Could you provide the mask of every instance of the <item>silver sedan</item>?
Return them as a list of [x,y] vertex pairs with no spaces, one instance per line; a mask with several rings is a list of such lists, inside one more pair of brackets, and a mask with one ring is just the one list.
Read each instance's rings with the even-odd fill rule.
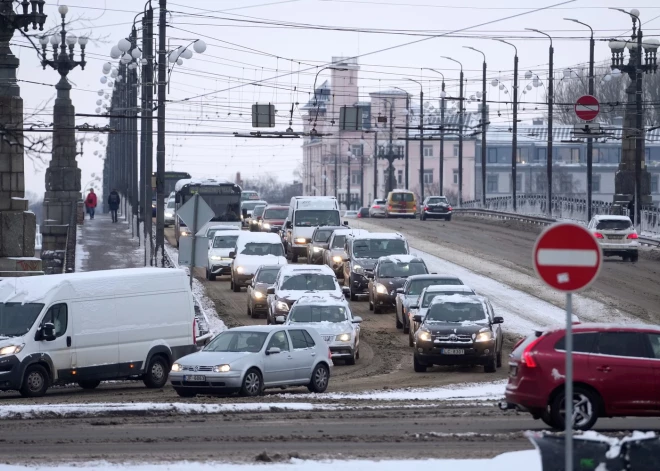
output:
[[237,393],[251,397],[260,395],[265,388],[275,388],[291,386],[306,386],[311,392],[322,393],[327,389],[333,363],[328,345],[313,328],[290,326],[247,326],[228,330],[215,337],[203,350],[183,357],[173,364],[169,379],[177,394],[182,397],[193,397],[199,394],[230,394]]

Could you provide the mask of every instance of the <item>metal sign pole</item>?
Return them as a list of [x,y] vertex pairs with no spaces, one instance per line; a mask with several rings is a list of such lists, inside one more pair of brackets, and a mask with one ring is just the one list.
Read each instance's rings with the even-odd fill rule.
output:
[[195,264],[196,242],[197,227],[198,217],[197,210],[198,212],[198,206],[199,194],[195,193],[193,197],[194,198],[193,215],[193,225],[191,233],[192,241],[192,250],[191,261],[189,269],[190,281],[190,286],[192,290]]
[[573,360],[572,356],[573,348],[572,325],[572,295],[570,292],[566,294],[566,326],[565,347],[566,351],[565,366],[565,471],[573,471]]

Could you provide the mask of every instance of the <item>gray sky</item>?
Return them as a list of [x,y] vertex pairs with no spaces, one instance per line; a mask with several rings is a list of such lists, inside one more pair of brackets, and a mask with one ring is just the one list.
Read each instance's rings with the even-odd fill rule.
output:
[[[631,19],[606,7],[619,7],[621,2],[610,0],[580,0],[551,9],[519,16],[534,9],[562,2],[558,0],[536,1],[424,0],[170,0],[169,34],[171,47],[189,44],[192,39],[203,39],[208,45],[207,51],[176,67],[172,75],[167,110],[167,167],[200,176],[216,175],[232,179],[238,170],[245,177],[269,174],[289,182],[302,157],[301,140],[236,139],[231,132],[251,130],[250,106],[257,102],[274,102],[278,111],[277,130],[285,130],[292,102],[302,107],[310,98],[317,67],[328,63],[332,56],[360,56],[360,99],[367,100],[368,93],[398,86],[418,95],[420,87],[406,80],[406,76],[424,83],[425,100],[439,99],[440,76],[423,68],[435,68],[445,74],[448,95],[458,96],[458,65],[440,57],[446,55],[462,61],[468,82],[466,97],[481,89],[481,55],[462,47],[471,46],[485,51],[488,61],[488,82],[497,77],[510,86],[514,49],[491,39],[501,36],[518,46],[521,76],[529,70],[547,80],[549,40],[523,29],[535,27],[555,36],[555,70],[583,65],[588,59],[588,29],[561,19],[570,16],[592,25],[598,39],[630,34]],[[102,38],[103,42],[88,45],[86,70],[75,69],[69,76],[74,86],[72,96],[78,113],[94,113],[98,90],[112,90],[100,83],[102,63],[110,60],[110,48],[129,33],[134,17],[142,8],[141,0],[72,0],[60,3],[68,5],[70,18],[85,17],[74,26],[76,35],[87,33]],[[18,78],[54,85],[58,77],[54,70],[42,71],[36,52],[16,33],[12,50],[22,59]],[[102,170],[102,160],[92,153],[105,150],[90,137],[79,160],[83,186]],[[20,82],[26,115],[54,96],[54,87]],[[647,37],[659,35],[660,9],[656,1],[642,0],[627,8],[639,8]],[[45,164],[26,162],[26,189],[43,193]],[[524,118],[543,113],[543,89],[539,86],[525,95]],[[507,123],[506,104],[491,104],[491,122]],[[596,61],[608,61],[610,55],[606,40],[596,44]],[[47,0],[48,25],[53,27],[58,16],[55,1]],[[488,83],[489,100],[507,101],[508,96]],[[76,123],[106,125],[108,120],[80,117]],[[29,120],[52,122],[52,101],[45,114]],[[293,121],[295,130],[302,130],[300,110],[295,106]],[[329,76],[330,70],[320,73],[318,85]],[[191,134],[202,130],[213,134],[202,136]],[[530,82],[522,79],[521,87]]]

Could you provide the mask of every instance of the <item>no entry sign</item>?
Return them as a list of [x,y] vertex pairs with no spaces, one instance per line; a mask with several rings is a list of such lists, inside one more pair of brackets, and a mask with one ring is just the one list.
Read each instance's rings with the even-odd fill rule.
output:
[[577,100],[575,106],[575,112],[578,118],[585,121],[592,121],[598,116],[600,108],[599,102],[594,96],[588,95],[584,95]]
[[571,223],[558,223],[545,230],[539,237],[536,242],[533,253],[535,270],[539,277],[548,285],[558,290],[569,293],[584,289],[597,277],[602,263],[602,251],[595,238],[585,227]]

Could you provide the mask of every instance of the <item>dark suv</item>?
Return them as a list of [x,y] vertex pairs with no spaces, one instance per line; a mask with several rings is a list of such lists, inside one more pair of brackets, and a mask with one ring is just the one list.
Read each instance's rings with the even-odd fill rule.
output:
[[368,293],[369,279],[373,277],[373,271],[377,261],[381,257],[389,255],[400,255],[409,254],[409,247],[407,241],[400,233],[369,233],[358,235],[347,235],[345,249],[346,257],[343,268],[344,272],[344,286],[348,286],[350,293],[350,300],[355,301],[358,295]]
[[319,226],[314,231],[307,248],[308,258],[307,262],[310,264],[323,264],[324,252],[328,247],[329,240],[335,230],[346,229],[351,229],[346,226]]
[[421,258],[411,255],[392,255],[379,258],[375,266],[372,279],[370,279],[368,288],[369,292],[369,308],[377,314],[381,313],[383,309],[395,307],[397,292],[404,284],[409,276],[424,274],[428,274],[428,269],[425,263]]
[[424,201],[421,207],[420,216],[420,220],[425,220],[428,218],[441,218],[450,221],[452,214],[452,208],[449,202],[445,196],[429,196]]
[[425,317],[416,314],[413,321],[421,323],[420,327],[415,336],[415,346],[413,362],[415,372],[424,372],[431,365],[483,365],[486,373],[494,373],[502,362],[503,337],[500,326],[503,322],[503,317],[496,317],[489,301],[482,297],[474,296],[453,295],[444,297],[436,297],[431,303]]

